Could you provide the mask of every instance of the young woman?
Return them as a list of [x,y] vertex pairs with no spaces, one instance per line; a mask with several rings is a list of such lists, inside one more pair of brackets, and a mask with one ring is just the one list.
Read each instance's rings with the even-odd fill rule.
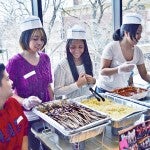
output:
[[98,82],[97,83],[98,88],[96,89],[98,93],[99,92],[111,91],[117,88],[120,88],[128,86],[129,80],[133,70],[136,65],[140,75],[145,81],[150,82],[150,76],[147,72],[145,67],[143,54],[139,47],[137,46],[136,45],[140,39],[141,37],[142,29],[141,20],[141,16],[138,14],[132,13],[128,13],[130,14],[126,14],[123,18],[123,23],[121,26],[121,28],[116,31],[113,35],[113,37],[114,41],[108,44],[104,50],[102,54],[101,60],[101,64],[100,77]]
[[[47,42],[47,38],[44,30],[42,26],[41,22],[39,18],[35,16],[29,16],[28,18],[24,20],[21,24],[21,30],[22,32],[20,38],[20,44],[23,51],[22,53],[16,55],[12,58],[9,61],[7,68],[10,78],[13,82],[14,96],[23,106],[26,110],[25,111],[24,111],[27,117],[30,122],[30,127],[35,121],[37,122],[39,118],[33,113],[30,111],[26,111],[30,110],[33,106],[38,105],[41,101],[44,102],[48,101],[53,100],[53,92],[51,86],[52,81],[51,68],[51,64],[50,59],[47,54],[43,53],[42,51]],[[38,143],[34,140],[29,139],[29,143],[29,144],[33,150],[38,148],[39,147]],[[30,139],[30,133],[32,134],[30,131],[29,136]]]
[[[66,98],[74,98],[79,96],[91,94],[89,90],[89,87],[94,85],[96,81],[96,80],[93,76],[93,68],[87,45],[86,40],[85,30],[80,26],[76,25],[67,31],[67,39],[66,50],[67,58],[63,59],[58,65],[54,73],[54,94],[56,99],[60,99],[64,94]],[[73,149],[78,149],[83,150],[85,149],[85,145],[84,140],[83,142],[72,144]]]
[[86,95],[89,93],[89,86],[93,86],[95,84],[96,80],[93,76],[93,68],[87,45],[86,40],[85,30],[81,27],[77,25],[76,25],[69,29],[68,31],[66,49],[67,58],[64,59],[60,62],[55,70],[54,75],[54,93],[56,98],[60,98],[58,97],[65,95],[67,99],[68,98],[74,98],[79,96]]

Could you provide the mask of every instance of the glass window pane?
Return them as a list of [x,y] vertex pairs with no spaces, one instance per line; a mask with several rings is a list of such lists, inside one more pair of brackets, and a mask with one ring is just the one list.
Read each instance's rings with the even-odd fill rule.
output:
[[[68,0],[62,1],[63,0],[57,1],[50,1],[42,0],[43,18],[43,25],[46,32],[48,38],[48,42],[45,49],[46,53],[50,56],[52,63],[52,67],[54,71],[54,69],[58,63],[58,61],[66,56],[65,52],[66,38],[66,32],[68,28],[75,24],[80,24],[86,28],[87,34],[87,39],[89,50],[93,60],[96,72],[96,75],[98,75],[100,64],[100,59],[102,51],[104,47],[112,38],[113,29],[112,24],[112,7],[111,0],[104,0],[102,4],[98,3],[97,0],[90,1],[84,0],[79,0],[73,3],[70,2],[68,8]],[[26,0],[18,1],[8,0],[2,3],[2,0],[0,0],[0,7],[2,11],[0,19],[2,24],[0,29],[1,33],[1,37],[0,42],[1,49],[7,49],[8,55],[8,59],[17,53],[23,52],[22,51],[19,45],[20,30],[19,27],[21,19],[27,16],[32,14],[31,4],[31,0]],[[0,57],[0,60],[4,59],[7,60],[6,53],[4,56],[5,58]]]
[[[79,24],[86,28],[87,33],[87,37],[88,47],[93,60],[94,64],[96,68],[96,75],[98,75],[98,73],[100,66],[100,58],[102,51],[104,47],[112,38],[113,29],[112,24],[112,9],[111,0],[104,0],[102,4],[98,3],[98,1],[96,0],[91,1],[87,0],[77,0],[77,1],[73,3],[69,2],[69,8],[66,4],[67,0],[60,4],[59,8],[64,8],[57,11],[58,2],[54,5],[55,4],[50,4],[48,9],[44,11],[45,5],[45,4],[42,0],[42,5],[44,13],[43,17],[44,25],[49,40],[46,49],[46,53],[48,53],[52,61],[53,68],[55,68],[59,61],[57,61],[65,57],[66,33],[67,29],[71,27],[75,24]],[[56,18],[55,19],[55,13],[58,13],[57,14]]]
[[20,52],[19,42],[20,32],[20,21],[27,16],[27,15],[32,14],[31,4],[31,0],[22,0],[18,1],[10,0],[0,0],[0,8],[1,12],[0,19],[1,24],[0,29],[0,35],[1,33],[0,40],[0,62],[4,62],[6,63],[8,58],[12,57],[15,54],[19,52]]

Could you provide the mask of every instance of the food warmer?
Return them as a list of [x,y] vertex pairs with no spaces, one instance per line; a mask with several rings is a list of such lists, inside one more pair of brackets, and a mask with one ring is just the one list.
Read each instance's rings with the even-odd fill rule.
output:
[[[107,125],[110,124],[110,117],[102,113],[89,109],[86,107],[80,105],[68,99],[66,100],[56,100],[44,103],[42,103],[50,108],[51,108],[51,112],[49,110],[45,113],[46,112],[41,111],[42,106],[40,105],[33,108],[32,111],[48,123],[64,135],[68,139],[70,143],[80,142],[103,133],[104,130]],[[64,110],[60,111],[60,109],[61,108],[56,106],[60,105],[62,109],[64,106],[63,107],[64,103],[66,105],[67,103],[67,109],[65,108],[65,111],[73,111],[72,110],[72,105],[82,110],[86,110],[88,112],[82,114],[88,114],[90,111],[90,113],[95,115],[100,118],[95,119],[97,120],[92,119],[87,123],[81,126],[73,128],[68,128],[62,124],[59,120],[60,118],[57,119],[52,117],[53,110],[54,106],[56,111],[57,109],[61,112],[59,112],[60,114]],[[62,119],[66,117],[68,112],[64,112],[67,113],[62,115]],[[73,113],[71,112],[69,112],[69,113]],[[72,122],[71,120],[70,124]],[[70,107],[71,109],[69,109]],[[76,113],[75,111],[74,113]],[[102,119],[101,117],[102,115]],[[63,116],[64,115],[64,117]]]
[[[130,113],[126,115],[121,118],[114,118],[110,116],[111,120],[111,126],[115,128],[121,128],[126,127],[135,123],[135,121],[139,120],[139,119],[143,113],[145,113],[147,111],[147,107],[141,105],[133,102],[131,101],[126,100],[122,98],[113,96],[114,95],[110,95],[106,93],[107,94],[100,94],[106,99],[108,99],[118,104],[130,107],[134,109],[134,112]],[[86,105],[81,102],[85,101],[87,98],[87,100],[92,98],[92,96],[83,96],[75,99],[74,100],[75,102],[79,104],[92,109],[97,111],[101,113],[105,113],[109,116],[110,115],[105,112],[103,112],[97,108],[93,108]],[[105,102],[100,101],[102,102],[100,103],[104,103],[105,106]],[[107,103],[106,102],[106,106],[103,107],[107,107]],[[115,108],[116,110],[118,109],[116,108]],[[97,107],[99,107],[98,105]]]
[[117,97],[128,100],[129,101],[131,101],[138,104],[145,106],[149,109],[150,107],[150,102],[149,89],[145,89],[140,87],[124,87],[126,88],[117,89],[112,92],[106,94],[111,95],[113,95],[111,96]]

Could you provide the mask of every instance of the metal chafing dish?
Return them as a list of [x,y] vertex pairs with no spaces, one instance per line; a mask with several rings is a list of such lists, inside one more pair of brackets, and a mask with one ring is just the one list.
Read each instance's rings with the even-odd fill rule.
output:
[[144,97],[141,99],[134,99],[131,97],[127,97],[123,96],[113,93],[107,93],[107,95],[112,95],[110,96],[121,98],[126,100],[129,101],[139,104],[148,108],[150,108],[150,96],[149,95],[145,97]]
[[[64,136],[68,137],[70,143],[73,143],[83,141],[89,138],[94,137],[97,135],[102,133],[104,129],[110,122],[109,121],[110,119],[111,118],[106,115],[106,118],[99,120],[97,120],[84,126],[80,127],[76,129],[69,130],[64,128],[61,124],[56,121],[49,116],[42,112],[38,110],[38,106],[37,106],[33,108],[32,111],[56,129],[61,132]],[[60,103],[64,100],[57,100],[53,101],[44,103],[42,104],[56,104]],[[64,101],[70,102],[68,103],[73,103],[70,99]],[[102,113],[98,112],[96,113],[100,114]]]
[[[135,108],[137,108],[137,112],[136,110],[135,112],[128,115],[120,119],[114,119],[110,117],[111,119],[111,126],[115,128],[119,128],[126,127],[130,125],[134,124],[135,121],[139,120],[139,119],[143,113],[147,111],[147,107],[143,106],[140,105],[131,101],[126,100],[120,97],[116,97],[110,94],[110,96],[107,92],[106,94],[100,94],[105,98],[106,98],[110,99],[115,102],[121,104]],[[92,97],[93,96],[82,96],[84,97],[80,97],[73,100],[75,101],[81,105],[86,106],[84,107],[88,107],[81,103],[81,101]],[[89,107],[92,109],[94,108]]]

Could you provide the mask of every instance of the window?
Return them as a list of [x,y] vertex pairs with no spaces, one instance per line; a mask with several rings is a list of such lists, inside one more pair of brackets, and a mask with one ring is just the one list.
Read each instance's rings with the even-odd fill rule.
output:
[[20,32],[19,26],[20,22],[22,19],[23,18],[30,14],[31,16],[32,12],[31,5],[31,1],[29,0],[24,1],[22,0],[18,1],[10,0],[0,0],[0,8],[1,12],[0,19],[1,26],[0,27],[0,51],[0,62],[2,62],[6,63],[8,58],[12,57],[15,54],[19,52],[20,52],[19,42]]
[[[112,9],[111,0],[103,0],[103,3],[98,3],[98,1],[96,0],[91,1],[89,0],[77,0],[79,1],[73,3],[69,3],[69,7],[64,3],[71,0],[65,0],[65,2],[60,4],[55,2],[55,4],[50,4],[51,8],[44,11],[44,15],[43,17],[44,23],[44,27],[49,38],[49,39],[48,43],[46,47],[46,51],[52,60],[53,70],[59,62],[57,61],[65,57],[66,32],[68,28],[72,27],[75,24],[79,24],[83,26],[86,30],[87,34],[87,38],[88,46],[91,56],[93,60],[96,72],[95,72],[97,77],[99,75],[98,74],[100,66],[100,59],[101,53],[104,47],[112,38],[113,29],[112,24]],[[43,1],[43,6],[42,4],[43,10],[48,7],[45,7],[45,3]],[[57,14],[57,16],[54,15]]]

